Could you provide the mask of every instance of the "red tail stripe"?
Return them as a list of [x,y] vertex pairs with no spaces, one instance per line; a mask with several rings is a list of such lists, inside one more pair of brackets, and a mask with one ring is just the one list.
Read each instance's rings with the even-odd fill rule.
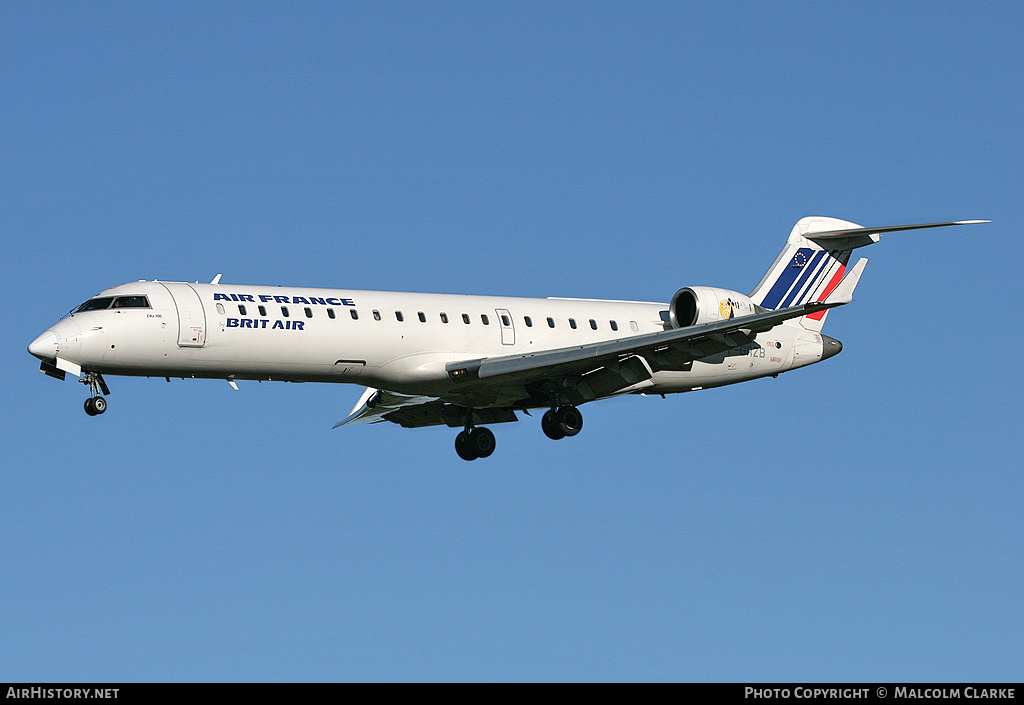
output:
[[[829,282],[821,295],[817,300],[819,302],[823,301],[839,284],[845,271],[851,253],[847,253],[842,264],[834,276]],[[821,320],[827,311],[820,311],[807,317],[813,320]]]

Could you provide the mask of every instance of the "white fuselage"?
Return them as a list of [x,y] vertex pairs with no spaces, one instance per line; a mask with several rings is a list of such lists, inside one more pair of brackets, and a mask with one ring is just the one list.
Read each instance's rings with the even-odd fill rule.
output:
[[[102,291],[97,297],[147,296],[149,307],[88,310],[64,317],[33,343],[32,352],[87,371],[124,375],[350,383],[408,394],[439,395],[452,383],[444,366],[454,361],[527,354],[652,333],[669,328],[666,304],[580,299],[546,299],[142,281]],[[688,370],[660,371],[634,391],[672,393],[723,385],[770,375],[816,362],[822,357],[821,337],[793,323],[757,335],[756,342],[692,362]]]

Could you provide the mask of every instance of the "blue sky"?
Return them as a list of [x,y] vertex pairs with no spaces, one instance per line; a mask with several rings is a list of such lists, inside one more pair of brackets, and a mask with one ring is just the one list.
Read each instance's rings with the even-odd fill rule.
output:
[[[1024,8],[1017,2],[699,3],[82,3],[5,2],[0,23],[0,215],[8,329],[2,351],[10,392],[1,412],[6,469],[0,475],[0,681],[360,680],[1019,681],[1024,660],[1020,325]],[[455,457],[451,429],[404,430],[391,424],[330,430],[360,396],[357,387],[155,380],[110,377],[110,411],[93,419],[83,414],[84,387],[43,377],[24,347],[65,311],[103,289],[135,279],[195,280],[459,293],[667,300],[681,286],[705,284],[750,291],[802,215],[829,215],[872,226],[985,217],[991,225],[890,235],[874,246],[854,304],[832,313],[825,331],[846,345],[839,357],[777,378],[665,399],[633,397],[585,405],[582,434],[556,444],[542,435],[536,418],[496,427],[497,453],[471,465]]]

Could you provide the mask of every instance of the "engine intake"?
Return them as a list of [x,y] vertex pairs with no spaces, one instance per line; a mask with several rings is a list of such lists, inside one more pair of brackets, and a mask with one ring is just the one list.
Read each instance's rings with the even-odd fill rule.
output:
[[676,292],[671,301],[669,309],[670,322],[673,328],[679,328],[717,322],[743,316],[754,314],[756,310],[754,304],[747,296],[734,291],[718,288],[697,286],[683,288]]

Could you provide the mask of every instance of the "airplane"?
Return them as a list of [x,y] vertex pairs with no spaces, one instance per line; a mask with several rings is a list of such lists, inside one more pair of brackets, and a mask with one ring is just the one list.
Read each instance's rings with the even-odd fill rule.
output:
[[798,220],[779,255],[750,294],[705,285],[680,288],[668,303],[560,298],[521,298],[222,284],[219,273],[210,284],[142,280],[106,289],[78,306],[32,341],[27,350],[41,361],[40,372],[62,380],[68,372],[91,389],[84,410],[92,417],[106,412],[109,390],[103,375],[224,379],[237,390],[236,380],[349,383],[366,387],[349,416],[333,426],[390,421],[408,427],[443,425],[462,429],[455,438],[456,453],[466,461],[491,456],[496,437],[485,425],[518,421],[517,413],[544,409],[540,424],[545,436],[557,440],[577,435],[583,427],[581,404],[624,394],[661,395],[695,391],[771,376],[829,359],[843,350],[841,342],[821,333],[829,309],[849,304],[868,260],[862,258],[847,270],[852,250],[875,243],[885,233],[989,222],[977,220],[868,228],[841,219],[815,216]]

